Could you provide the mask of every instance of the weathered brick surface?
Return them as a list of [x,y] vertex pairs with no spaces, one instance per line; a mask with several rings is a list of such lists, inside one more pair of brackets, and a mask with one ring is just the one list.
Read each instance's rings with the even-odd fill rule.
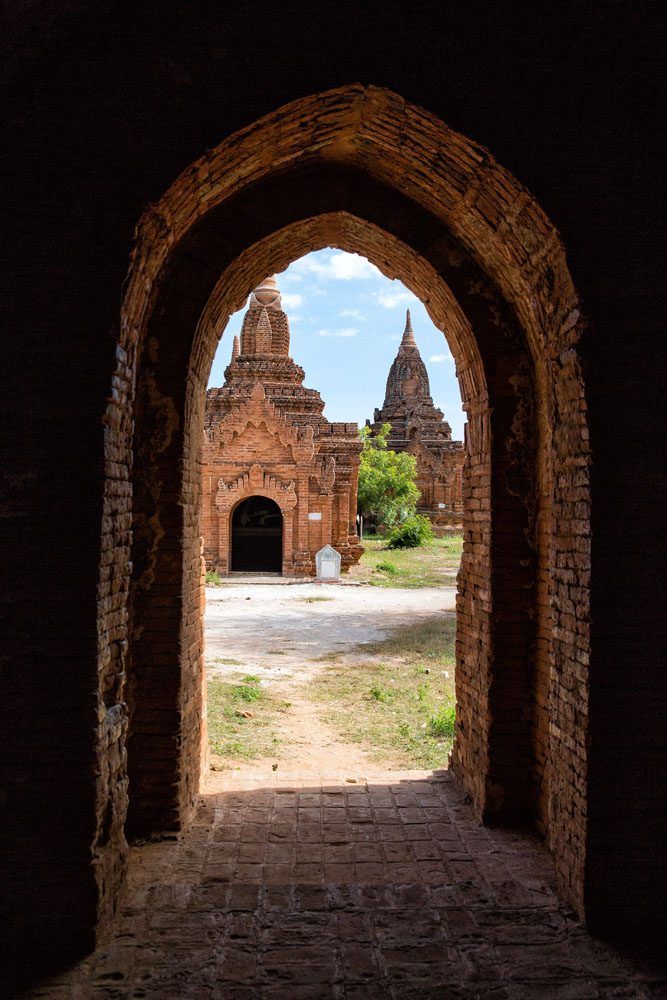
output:
[[251,496],[267,497],[279,506],[282,517],[282,574],[290,576],[315,576],[315,553],[330,543],[340,553],[343,572],[358,560],[362,551],[356,531],[357,481],[361,447],[356,423],[329,422],[323,415],[324,403],[317,391],[303,387],[304,372],[289,356],[290,337],[289,324],[274,277],[253,292],[243,323],[240,342],[235,337],[231,362],[225,372],[225,385],[207,391],[202,477],[204,553],[207,565],[226,576],[232,568],[232,518],[239,503]]
[[263,998],[394,998],[398,1000],[452,997],[582,1000],[586,998],[615,997],[651,1000],[667,985],[659,970],[637,965],[586,935],[572,912],[557,899],[549,855],[534,836],[480,829],[476,816],[446,773],[396,772],[345,780],[341,775],[294,772],[272,779],[260,772],[213,779],[189,830],[175,841],[132,849],[129,888],[113,939],[79,966],[31,991],[25,1000],[153,996],[169,1000],[215,996],[232,1000]]
[[[452,440],[451,429],[442,412],[434,406],[430,393],[428,374],[416,343],[408,309],[405,329],[399,349],[388,374],[384,405],[375,409],[372,427],[376,432],[385,422],[390,424],[389,447],[396,451],[410,453],[416,458],[416,483],[420,491],[418,512],[430,518],[436,536],[461,526],[463,511],[463,467],[465,454],[462,442]],[[479,500],[471,498],[468,505],[470,509],[478,509]]]

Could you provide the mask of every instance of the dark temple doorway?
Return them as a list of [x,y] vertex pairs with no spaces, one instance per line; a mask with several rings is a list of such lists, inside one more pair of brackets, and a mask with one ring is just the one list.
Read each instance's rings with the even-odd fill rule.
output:
[[231,570],[237,572],[282,572],[282,548],[283,518],[279,507],[273,500],[260,496],[252,496],[240,502],[232,514],[231,537]]

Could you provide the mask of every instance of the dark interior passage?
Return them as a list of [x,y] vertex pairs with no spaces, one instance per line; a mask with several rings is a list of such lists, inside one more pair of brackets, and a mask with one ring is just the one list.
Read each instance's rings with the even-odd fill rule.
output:
[[231,561],[232,571],[249,572],[273,572],[280,573],[282,569],[282,543],[283,521],[280,509],[274,501],[263,496],[252,496],[242,501],[235,509],[232,515],[232,556]]

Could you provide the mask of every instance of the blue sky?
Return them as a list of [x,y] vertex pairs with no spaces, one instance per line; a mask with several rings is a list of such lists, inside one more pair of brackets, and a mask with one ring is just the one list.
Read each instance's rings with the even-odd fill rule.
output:
[[[399,281],[388,279],[364,257],[333,249],[327,249],[309,254],[293,262],[277,279],[285,311],[290,321],[292,358],[306,371],[305,386],[319,390],[325,402],[325,415],[332,421],[355,421],[362,425],[383,402],[387,375],[404,329],[406,308],[410,308],[415,337],[428,371],[434,403],[443,410],[456,439],[462,439],[464,419],[453,360],[443,334],[433,326],[422,303]],[[212,368],[209,386],[223,385],[225,368],[229,361],[234,334],[240,333],[244,309],[232,315],[221,340]]]

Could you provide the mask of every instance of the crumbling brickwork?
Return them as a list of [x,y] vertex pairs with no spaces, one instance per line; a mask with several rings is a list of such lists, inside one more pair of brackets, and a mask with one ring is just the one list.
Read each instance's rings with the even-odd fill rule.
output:
[[[224,386],[207,391],[202,475],[204,556],[208,567],[226,575],[238,567],[267,569],[266,559],[242,561],[241,538],[234,542],[234,518],[239,505],[254,495],[271,499],[280,510],[282,535],[281,573],[290,576],[314,576],[316,551],[329,543],[341,553],[341,568],[345,571],[359,558],[362,551],[356,531],[357,479],[361,447],[356,423],[329,422],[323,415],[324,403],[317,391],[303,387],[304,372],[289,356],[290,337],[288,317],[283,310],[275,278],[268,278],[252,292],[239,339],[235,338],[230,365],[226,369]],[[269,546],[262,538],[262,527],[248,527],[246,545]],[[259,508],[258,524],[268,516]]]
[[388,445],[392,450],[411,454],[415,457],[417,471],[416,482],[420,492],[418,513],[428,516],[437,536],[462,526],[463,514],[463,467],[465,455],[463,442],[452,440],[451,428],[444,418],[443,412],[435,407],[431,398],[428,374],[415,339],[409,310],[407,310],[406,323],[399,349],[388,374],[385,397],[382,407],[375,409],[372,427],[376,433],[385,422],[391,424]]

